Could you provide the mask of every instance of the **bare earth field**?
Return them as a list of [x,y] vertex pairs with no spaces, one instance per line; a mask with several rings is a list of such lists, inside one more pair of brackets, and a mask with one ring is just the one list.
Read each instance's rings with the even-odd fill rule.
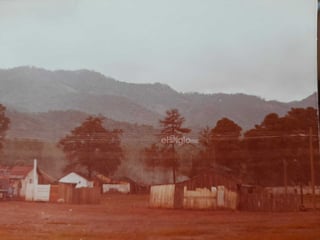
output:
[[106,195],[100,205],[78,205],[8,201],[0,202],[1,213],[0,222],[0,240],[31,240],[35,239],[56,240],[67,240],[128,239],[148,239],[152,240],[173,239],[179,240],[200,239],[214,239],[225,240],[229,239],[264,240],[320,240],[320,211],[314,212],[270,213],[219,211],[201,211],[154,209],[148,208],[148,195],[119,195]]

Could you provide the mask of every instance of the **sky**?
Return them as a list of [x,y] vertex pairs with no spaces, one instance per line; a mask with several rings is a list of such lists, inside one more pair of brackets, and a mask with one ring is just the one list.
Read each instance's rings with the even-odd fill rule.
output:
[[150,83],[159,82],[167,84],[179,92],[224,93],[244,93],[258,96],[268,100],[290,101],[303,99],[316,91],[316,22],[317,0],[152,0],[0,0],[0,68],[11,68],[19,66],[33,66],[52,70],[63,69],[67,70],[86,69],[97,71],[121,81],[136,83]]

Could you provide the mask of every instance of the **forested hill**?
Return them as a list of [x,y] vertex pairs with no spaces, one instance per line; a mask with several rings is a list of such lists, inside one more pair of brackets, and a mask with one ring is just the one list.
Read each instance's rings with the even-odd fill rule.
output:
[[[36,139],[48,142],[56,142],[82,123],[89,115],[89,114],[78,111],[52,111],[44,113],[24,113],[7,110],[7,116],[11,119],[10,127],[7,134],[9,138],[14,139],[14,138],[31,139]],[[137,124],[115,121],[106,117],[103,125],[108,129],[120,129],[123,131],[122,140],[124,144],[133,142],[137,145],[148,145],[149,143],[154,141],[154,138],[157,133],[156,129],[149,125]]]
[[[148,124],[157,127],[158,121],[163,115],[167,109],[178,108],[180,112],[186,119],[186,124],[192,128],[198,129],[207,126],[213,127],[217,120],[227,116],[246,130],[261,122],[266,115],[273,112],[283,115],[293,107],[316,107],[316,94],[312,95],[303,100],[286,103],[274,101],[267,101],[258,97],[241,94],[219,94],[180,93],[168,86],[160,83],[148,84],[135,84],[118,81],[96,72],[86,70],[68,71],[52,71],[31,67],[16,67],[18,68],[0,70],[0,103],[6,105],[9,109],[18,111],[14,117],[18,117],[18,112],[32,113],[54,111],[61,111],[76,110],[88,114],[100,114],[117,121],[140,124]],[[62,120],[58,118],[54,124],[61,124]],[[39,114],[35,117],[41,120],[44,115]],[[52,113],[44,117],[49,121],[50,116],[53,117]],[[29,117],[26,115],[24,120],[28,121]]]

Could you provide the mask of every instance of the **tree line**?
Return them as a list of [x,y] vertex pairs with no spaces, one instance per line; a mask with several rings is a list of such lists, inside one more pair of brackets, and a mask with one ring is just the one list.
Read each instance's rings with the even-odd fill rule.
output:
[[[196,142],[188,137],[192,129],[184,127],[185,119],[176,108],[168,110],[163,118],[159,120],[159,132],[156,136],[158,140],[141,151],[141,160],[148,170],[157,175],[157,171],[171,171],[172,175],[171,182],[176,182],[179,176],[186,175],[190,177],[199,174],[209,168],[222,167],[241,179],[245,182],[263,185],[278,185],[283,183],[283,170],[287,172],[289,184],[307,184],[310,180],[310,157],[311,151],[316,160],[316,169],[319,171],[318,117],[316,108],[292,108],[286,115],[281,117],[275,113],[268,114],[261,123],[256,125],[251,129],[244,131],[237,123],[227,118],[219,119],[214,127],[205,127],[198,134]],[[103,124],[104,118],[100,116],[90,116],[79,126],[75,128],[58,142],[57,146],[63,151],[68,161],[65,171],[79,171],[85,173],[90,179],[95,171],[109,176],[113,174],[125,159],[125,155],[121,141],[123,131],[119,129],[108,130]],[[5,116],[5,107],[0,104],[0,148],[3,148],[3,142],[11,120]]]
[[[189,162],[189,170],[183,173],[190,177],[199,174],[209,168],[223,168],[231,173],[243,181],[249,183],[263,185],[282,185],[284,181],[284,171],[286,171],[288,184],[308,184],[310,181],[310,154],[316,159],[315,163],[316,171],[320,171],[319,158],[318,129],[318,118],[316,109],[310,107],[308,108],[292,108],[285,116],[281,117],[275,113],[268,114],[261,123],[254,126],[254,128],[245,131],[236,123],[230,119],[226,118],[220,119],[213,128],[207,127],[201,130],[198,137],[198,144],[193,144],[191,164]],[[176,172],[179,165],[182,169],[186,163],[185,159],[180,159],[175,147],[179,146],[179,142],[175,141],[164,144],[160,141],[144,148],[144,156],[147,166],[153,171],[160,168],[171,168],[173,172],[172,182],[176,181]],[[164,138],[162,137],[170,135],[172,140],[181,138],[181,133],[186,133],[190,131],[182,127],[184,120],[176,109],[167,111],[167,116],[160,123],[165,123],[159,137]],[[319,183],[320,179],[318,174],[317,178]],[[180,133],[179,129],[184,129]],[[175,134],[174,127],[177,132]]]

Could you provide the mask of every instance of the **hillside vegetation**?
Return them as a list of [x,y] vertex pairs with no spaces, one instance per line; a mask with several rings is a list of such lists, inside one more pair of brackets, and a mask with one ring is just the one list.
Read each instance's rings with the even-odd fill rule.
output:
[[[163,118],[166,110],[177,108],[185,120],[185,125],[192,130],[187,136],[197,139],[200,131],[207,127],[211,129],[217,124],[218,120],[228,118],[241,127],[243,133],[261,123],[268,114],[273,113],[283,116],[293,108],[317,107],[317,97],[315,93],[304,99],[286,103],[275,101],[267,101],[259,97],[242,94],[221,94],[181,93],[174,90],[170,86],[158,83],[150,84],[135,84],[118,81],[96,72],[86,70],[68,71],[61,70],[53,71],[31,67],[20,67],[0,70],[0,103],[7,107],[6,115],[10,118],[10,126],[1,158],[1,162],[10,165],[31,163],[33,158],[37,158],[41,167],[45,169],[51,174],[60,177],[67,162],[64,155],[57,147],[57,142],[73,129],[78,126],[90,115],[103,116],[105,129],[122,129],[121,142],[125,155],[124,160],[116,173],[117,176],[127,176],[142,182],[170,182],[170,177],[165,169],[161,168],[156,169],[156,173],[146,167],[143,152],[145,148],[155,143],[159,143],[159,119]],[[182,179],[190,175],[195,156],[200,149],[186,147],[178,151],[183,160],[179,175]]]

